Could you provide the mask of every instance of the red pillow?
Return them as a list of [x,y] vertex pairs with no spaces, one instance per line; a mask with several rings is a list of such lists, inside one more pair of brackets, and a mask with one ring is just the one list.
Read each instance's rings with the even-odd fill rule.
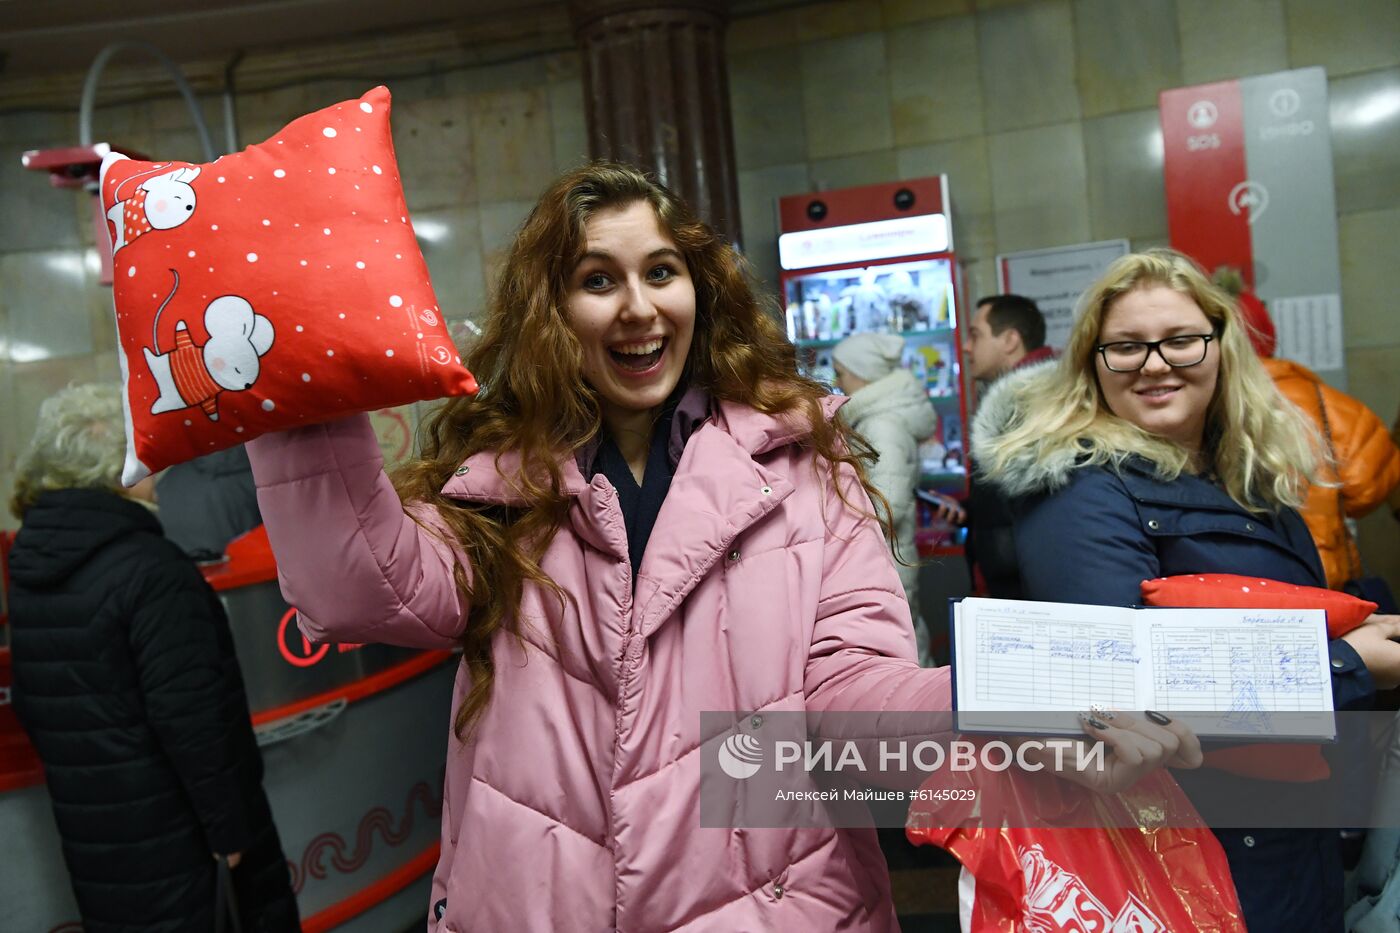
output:
[[1145,605],[1164,607],[1221,608],[1321,609],[1326,611],[1329,637],[1335,639],[1356,628],[1379,607],[1375,604],[1339,591],[1229,574],[1188,574],[1142,581],[1140,588]]
[[[1149,606],[1191,608],[1322,609],[1326,611],[1329,637],[1336,638],[1356,628],[1377,609],[1378,605],[1338,591],[1228,574],[1191,574],[1142,581],[1141,590],[1144,603]],[[1319,746],[1292,744],[1254,744],[1210,751],[1205,754],[1205,766],[1248,777],[1295,782],[1308,782],[1326,780],[1331,772]]]
[[114,250],[114,302],[124,386],[128,447],[123,482],[129,485],[172,464],[246,441],[263,433],[347,414],[477,391],[449,335],[409,219],[390,137],[390,94],[381,86],[360,97],[299,118],[266,142],[203,165],[138,162],[114,153],[102,162],[101,190]]

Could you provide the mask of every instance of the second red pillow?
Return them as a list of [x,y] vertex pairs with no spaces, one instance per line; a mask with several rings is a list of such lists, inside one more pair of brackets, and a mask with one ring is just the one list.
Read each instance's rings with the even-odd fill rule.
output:
[[1326,610],[1329,638],[1338,638],[1354,629],[1377,610],[1377,604],[1337,591],[1231,574],[1188,574],[1142,581],[1141,589],[1144,604],[1156,607],[1318,609]]

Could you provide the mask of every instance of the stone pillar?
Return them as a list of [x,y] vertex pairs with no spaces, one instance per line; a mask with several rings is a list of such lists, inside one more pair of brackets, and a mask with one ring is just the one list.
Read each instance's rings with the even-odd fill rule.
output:
[[740,218],[724,42],[729,0],[568,0],[569,12],[581,53],[590,153],[593,157],[630,163],[651,173],[686,200],[702,219],[736,243],[740,241]]

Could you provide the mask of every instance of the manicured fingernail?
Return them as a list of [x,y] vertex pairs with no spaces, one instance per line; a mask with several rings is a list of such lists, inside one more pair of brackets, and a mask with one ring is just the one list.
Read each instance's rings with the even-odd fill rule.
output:
[[1079,718],[1084,722],[1094,729],[1103,730],[1108,728],[1106,724],[1092,715],[1084,713],[1080,713]]
[[1107,721],[1113,721],[1116,717],[1112,710],[1106,708],[1098,704],[1092,704],[1090,707],[1090,713],[1100,719]]
[[1159,725],[1167,725],[1172,721],[1169,717],[1159,712],[1151,710],[1146,710],[1145,715],[1153,722]]

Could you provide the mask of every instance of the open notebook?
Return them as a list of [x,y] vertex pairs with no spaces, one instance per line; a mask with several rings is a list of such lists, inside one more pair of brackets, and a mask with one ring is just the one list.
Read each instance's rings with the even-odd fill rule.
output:
[[951,601],[955,728],[970,732],[1083,735],[1077,716],[1094,706],[1130,711],[1157,710],[1182,720],[1200,736],[1280,740],[1333,740],[1335,735],[1325,611],[1317,610],[1193,609],[1135,608],[977,598]]

